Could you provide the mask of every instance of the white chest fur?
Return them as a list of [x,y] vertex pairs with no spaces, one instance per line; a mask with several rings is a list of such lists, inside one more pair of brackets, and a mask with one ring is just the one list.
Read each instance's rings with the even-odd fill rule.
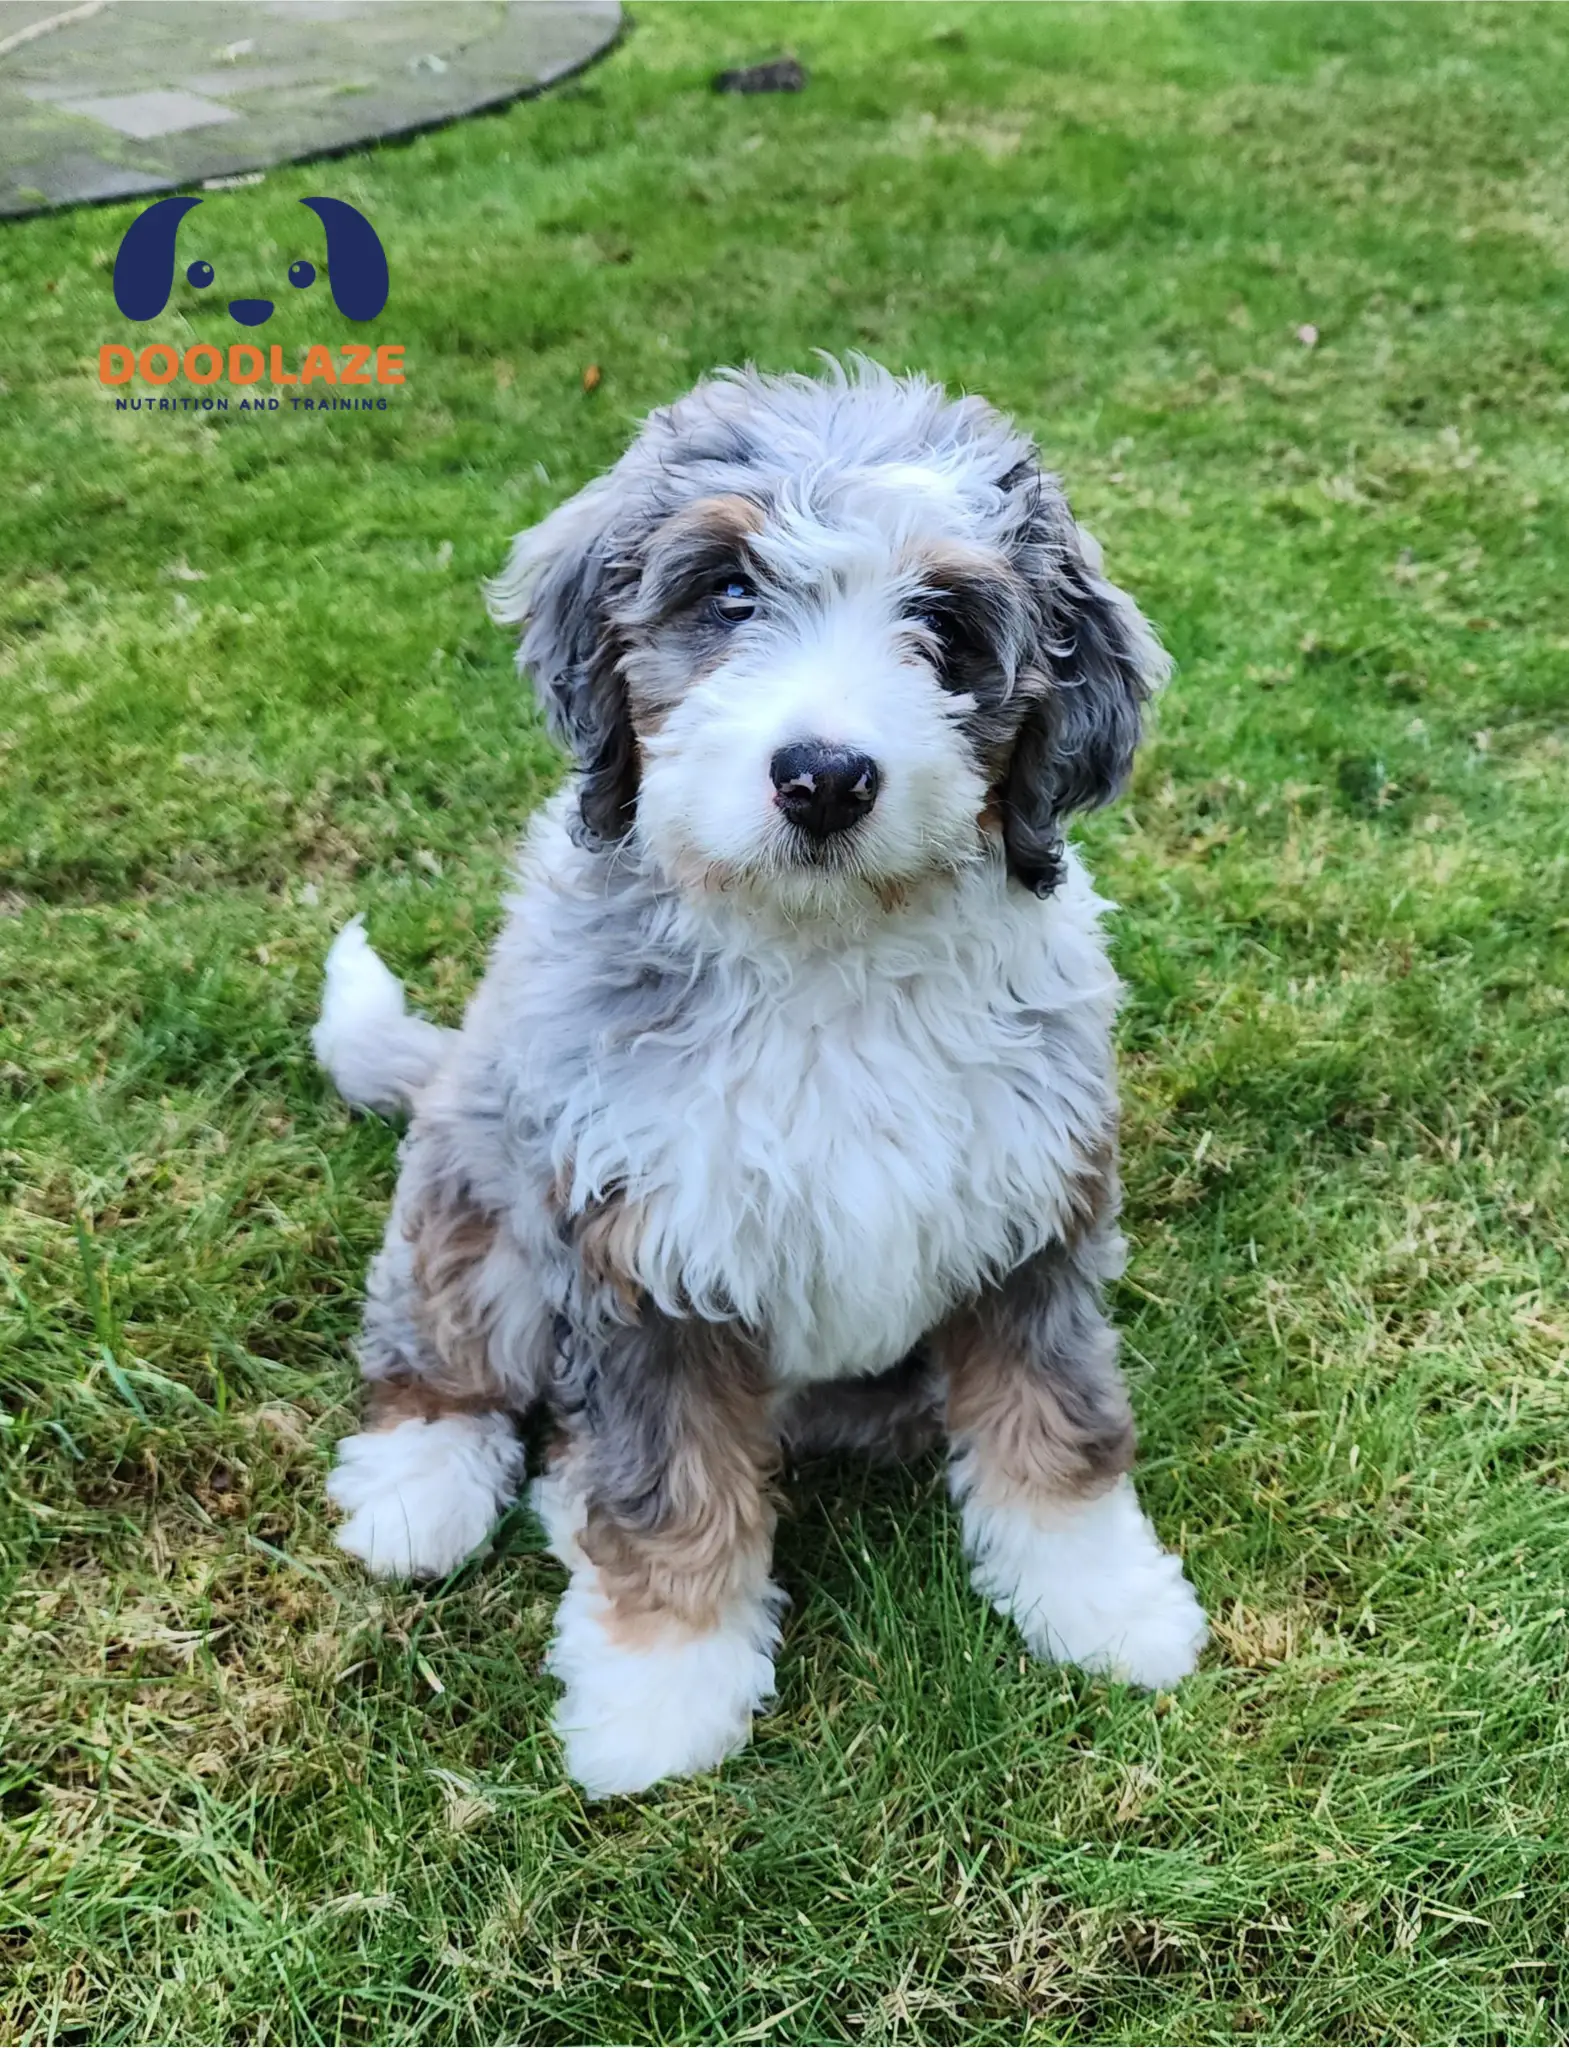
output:
[[1064,1222],[1071,1183],[1109,1124],[1112,1100],[1109,1031],[1117,992],[1098,928],[1099,904],[1076,862],[1056,897],[1041,904],[985,869],[954,883],[934,907],[895,915],[841,946],[759,933],[736,912],[717,933],[684,1001],[680,1027],[597,1048],[551,1113],[557,1156],[570,1171],[575,1206],[619,1188],[642,1212],[638,1277],[668,1312],[740,1317],[768,1334],[778,1377],[795,1381],[875,1372],[897,1362],[960,1298],[1049,1239]]

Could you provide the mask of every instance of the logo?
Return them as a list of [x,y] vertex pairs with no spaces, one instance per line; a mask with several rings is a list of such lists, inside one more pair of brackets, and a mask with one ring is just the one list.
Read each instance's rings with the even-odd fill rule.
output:
[[[350,319],[361,322],[375,318],[384,309],[389,293],[389,271],[380,239],[368,219],[353,206],[336,198],[316,197],[298,202],[316,213],[326,229],[330,292],[335,306]],[[113,288],[116,305],[126,318],[142,323],[164,310],[172,288],[178,224],[203,201],[195,198],[175,197],[157,202],[137,217],[122,239],[115,261]],[[265,324],[276,308],[273,299],[241,298],[228,300],[229,316],[247,328]],[[287,282],[297,290],[308,290],[316,280],[316,267],[306,259],[291,263]],[[213,265],[200,258],[187,266],[187,280],[202,291],[216,283]]]
[[[108,342],[99,349],[99,383],[118,386],[132,383],[255,386],[265,377],[273,387],[315,384],[361,386],[403,384],[402,345],[345,345],[337,353],[321,343],[309,346],[297,371],[286,367],[284,347],[238,342],[225,349],[205,341],[180,350],[170,343],[151,343],[139,349]],[[145,209],[127,229],[116,252],[112,293],[119,312],[130,322],[148,322],[166,310],[173,290],[181,225],[203,202],[199,197],[164,198]],[[384,248],[374,226],[357,207],[336,198],[317,196],[298,202],[315,214],[326,234],[326,287],[336,311],[357,323],[373,321],[383,312],[389,297],[389,272]],[[185,279],[197,293],[211,292],[233,322],[249,331],[266,326],[280,306],[279,297],[222,296],[223,283],[212,262],[198,255],[185,266]],[[208,391],[199,398],[118,398],[119,409],[155,410],[228,409],[228,399]],[[287,403],[295,410],[385,409],[386,401],[289,396]],[[293,293],[308,293],[318,282],[317,264],[302,256],[287,265],[287,283]],[[280,399],[256,397],[239,401],[244,410],[280,410]]]

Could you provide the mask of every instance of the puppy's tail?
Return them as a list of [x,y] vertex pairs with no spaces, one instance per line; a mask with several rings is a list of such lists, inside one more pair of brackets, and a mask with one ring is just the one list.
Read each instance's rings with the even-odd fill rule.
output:
[[315,1055],[340,1092],[350,1103],[385,1111],[409,1108],[417,1092],[433,1077],[454,1034],[406,1011],[402,986],[369,945],[361,918],[355,917],[341,930],[328,953],[323,1008],[311,1036]]

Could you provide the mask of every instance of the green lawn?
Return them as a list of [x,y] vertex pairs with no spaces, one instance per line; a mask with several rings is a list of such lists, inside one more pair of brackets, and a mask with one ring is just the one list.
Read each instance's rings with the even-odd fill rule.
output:
[[[1569,13],[1525,8],[931,8],[646,9],[608,61],[541,102],[213,199],[181,249],[282,275],[318,189],[364,206],[387,240],[394,294],[377,336],[406,344],[410,379],[388,413],[330,419],[120,415],[95,379],[98,344],[124,338],[107,275],[131,206],[0,228],[0,1373],[5,1399],[0,1518],[0,2037],[44,2041],[1563,2041],[1569,2033],[1569,1392],[1564,1139],[1569,1106]],[[634,416],[719,361],[808,368],[813,347],[863,350],[983,392],[1028,421],[1180,663],[1130,799],[1084,834],[1118,914],[1132,1267],[1121,1294],[1151,1508],[1216,1618],[1202,1673],[1160,1700],[1021,1663],[1017,1639],[967,1594],[937,1470],[793,1481],[779,1573],[793,1595],[777,1712],[719,1777],[591,1809],[563,1779],[539,1665],[561,1576],[520,1510],[492,1562],[431,1593],[375,1590],[333,1553],[321,1483],[354,1397],[348,1346],[394,1172],[395,1132],[332,1099],[306,1046],[328,936],[355,909],[431,1011],[453,1019],[479,970],[517,827],[560,771],[476,594],[507,538],[612,459]],[[800,98],[716,99],[709,74],[788,46],[812,71]],[[151,336],[233,338],[181,285]],[[347,322],[291,303],[267,339],[351,338]]]

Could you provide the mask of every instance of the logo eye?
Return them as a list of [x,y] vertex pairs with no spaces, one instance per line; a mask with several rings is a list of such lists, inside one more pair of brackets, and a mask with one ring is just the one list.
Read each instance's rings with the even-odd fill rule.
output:
[[752,584],[740,575],[730,575],[720,581],[708,599],[708,610],[711,617],[725,625],[739,624],[753,617],[757,609],[757,594]]
[[204,288],[212,284],[215,273],[212,265],[204,260],[195,260],[187,267],[186,276],[189,282],[197,288]]
[[288,273],[289,282],[297,289],[305,289],[314,282],[317,274],[314,266],[310,261],[301,259],[295,262],[290,266]]

